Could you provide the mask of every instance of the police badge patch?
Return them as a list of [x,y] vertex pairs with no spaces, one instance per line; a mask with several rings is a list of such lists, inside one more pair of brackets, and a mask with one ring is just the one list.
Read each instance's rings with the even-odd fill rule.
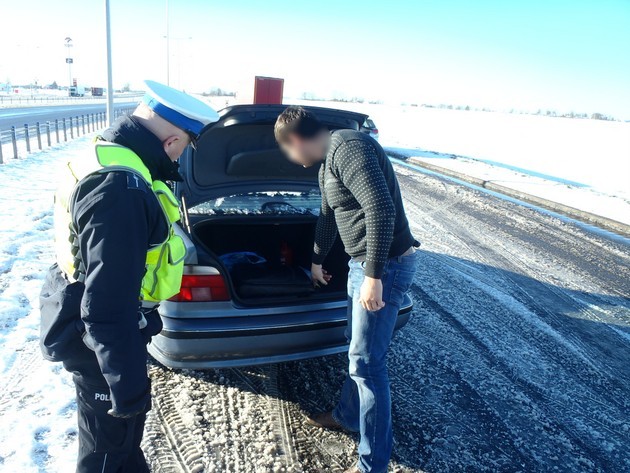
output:
[[146,184],[143,179],[134,173],[127,173],[127,185],[128,189],[132,189],[139,190],[146,192]]

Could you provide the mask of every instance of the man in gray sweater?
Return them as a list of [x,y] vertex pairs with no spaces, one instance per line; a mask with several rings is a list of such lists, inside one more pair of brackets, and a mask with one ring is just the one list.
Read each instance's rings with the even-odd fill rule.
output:
[[277,119],[274,130],[276,139],[291,161],[306,167],[321,164],[319,179],[322,201],[320,216],[317,224],[311,272],[314,284],[326,285],[332,277],[322,266],[338,234],[350,257],[348,283],[348,308],[349,372],[338,405],[334,410],[308,419],[309,424],[322,428],[343,429],[360,433],[359,460],[347,473],[386,473],[392,448],[391,398],[386,364],[387,352],[404,295],[413,281],[417,264],[416,241],[410,231],[394,170],[382,147],[369,136],[354,130],[336,130],[331,133],[313,114],[301,107],[288,107]]

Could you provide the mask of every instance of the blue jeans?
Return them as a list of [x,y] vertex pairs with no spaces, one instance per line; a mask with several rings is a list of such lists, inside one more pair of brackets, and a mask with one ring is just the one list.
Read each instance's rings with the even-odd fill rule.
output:
[[364,473],[386,473],[391,454],[393,437],[392,429],[390,389],[387,368],[387,353],[404,295],[408,290],[413,280],[416,270],[419,252],[399,258],[391,258],[387,263],[382,278],[384,307],[377,311],[369,311],[363,308],[359,302],[361,286],[365,277],[363,263],[351,259],[348,283],[348,326],[346,334],[350,344],[349,351],[349,372],[343,387],[340,401],[333,412],[333,418],[348,430],[360,433],[359,454],[359,470]]

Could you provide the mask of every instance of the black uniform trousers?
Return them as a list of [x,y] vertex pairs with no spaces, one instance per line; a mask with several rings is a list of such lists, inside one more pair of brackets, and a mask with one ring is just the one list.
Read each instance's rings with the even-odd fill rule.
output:
[[72,373],[77,395],[78,426],[79,432],[79,449],[76,473],[149,473],[149,469],[140,446],[149,405],[144,413],[128,419],[115,418],[107,413],[112,406],[109,395],[110,391],[107,383],[101,372],[95,353],[81,343],[77,345],[75,356],[70,356],[63,362],[65,369]]

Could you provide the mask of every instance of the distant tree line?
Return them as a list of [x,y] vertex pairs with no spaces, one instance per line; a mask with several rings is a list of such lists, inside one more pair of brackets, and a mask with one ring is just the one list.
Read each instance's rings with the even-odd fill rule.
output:
[[235,97],[236,93],[235,92],[226,90],[219,87],[214,87],[205,92],[202,93],[203,96],[211,96],[215,97],[218,96],[231,97]]
[[[552,110],[546,110],[538,109],[536,112],[512,109],[501,111],[501,112],[513,114],[523,114],[556,117],[587,119],[610,121],[620,121],[612,116],[600,113],[593,113],[589,114],[572,112],[562,113]],[[455,110],[472,111],[495,112],[500,111],[484,107],[480,108],[460,105],[442,104],[421,104],[420,106],[426,108],[431,108]],[[403,103],[402,105],[418,106],[417,104],[411,104]]]
[[328,101],[346,103],[357,103],[382,104],[383,102],[379,100],[366,100],[362,97],[354,96],[356,97],[345,97],[339,94],[334,95],[333,98],[325,98],[317,97],[314,93],[310,92],[303,92],[300,97],[302,100],[317,101]]

